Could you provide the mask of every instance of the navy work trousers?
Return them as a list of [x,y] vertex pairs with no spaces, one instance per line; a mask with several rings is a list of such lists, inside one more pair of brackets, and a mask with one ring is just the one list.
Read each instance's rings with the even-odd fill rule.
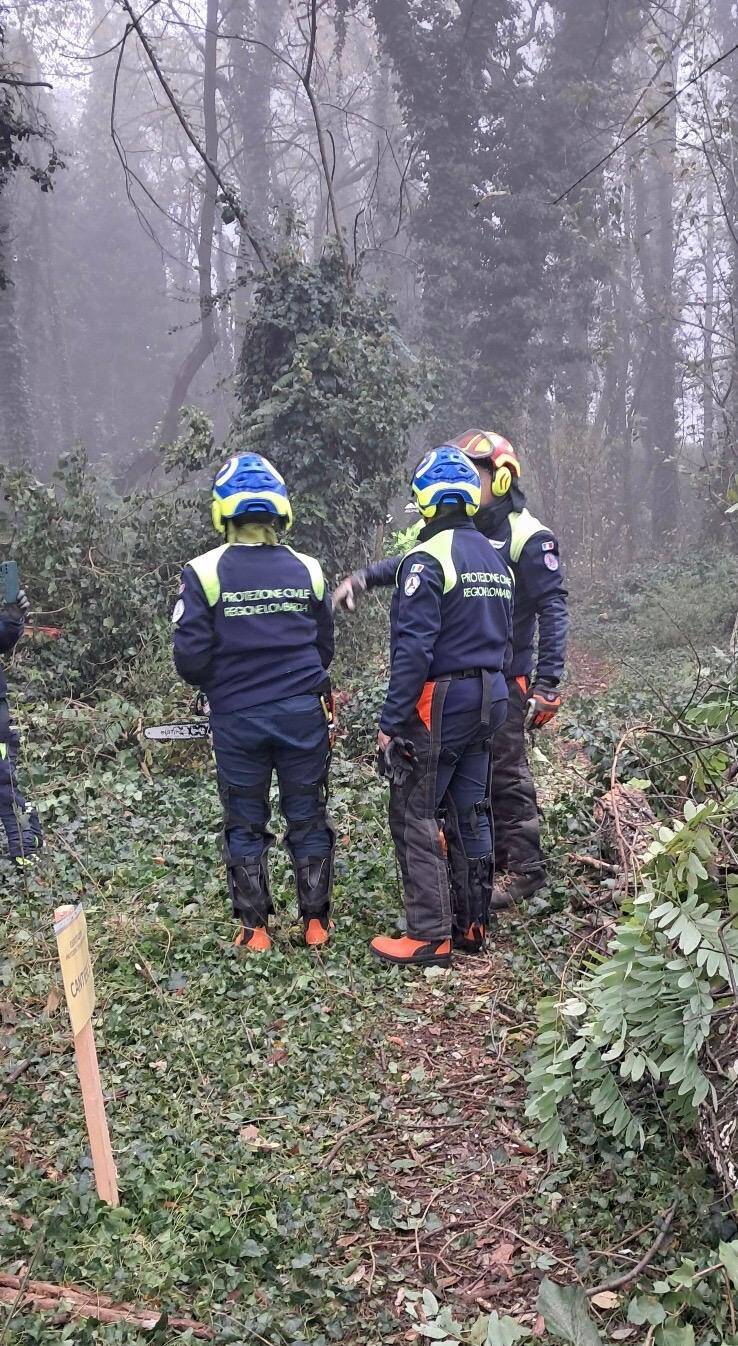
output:
[[1,697],[0,702],[0,822],[6,834],[9,856],[14,859],[21,859],[41,844],[41,830],[35,808],[29,811],[25,799],[18,786],[16,769],[20,745],[20,735],[17,729],[11,725],[7,701]]
[[268,823],[270,816],[269,793],[273,772],[277,773],[281,808],[287,823],[287,845],[295,861],[331,854],[333,837],[326,823],[325,803],[330,751],[326,716],[318,694],[308,693],[225,713],[210,713],[214,752],[225,813],[226,843],[231,859],[260,857],[269,843]]

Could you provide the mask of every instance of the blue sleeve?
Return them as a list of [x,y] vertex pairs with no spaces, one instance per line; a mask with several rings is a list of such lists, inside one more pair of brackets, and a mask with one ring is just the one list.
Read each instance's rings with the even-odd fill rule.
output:
[[[398,607],[396,615],[395,643],[391,666],[389,687],[380,719],[380,727],[386,734],[397,734],[411,718],[432,664],[435,645],[441,628],[441,609],[444,585],[442,569],[436,561],[425,554],[423,569],[410,575],[410,566],[403,563],[399,576]],[[414,561],[420,553],[413,553]]]
[[335,650],[334,637],[334,623],[330,595],[326,592],[322,600],[315,599],[315,609],[314,613],[317,625],[317,637],[316,642],[319,655],[324,669],[328,669],[333,659]]
[[179,596],[173,612],[174,634],[174,661],[177,671],[184,680],[197,687],[203,687],[207,681],[212,661],[215,640],[213,612],[208,604],[200,583],[192,567],[186,566],[183,571]]
[[13,649],[23,633],[24,623],[22,615],[17,618],[7,616],[7,607],[4,611],[0,611],[0,652],[6,653]]
[[392,586],[394,583],[401,557],[391,556],[369,564],[362,572],[366,583],[367,589]]
[[537,534],[526,543],[517,566],[518,581],[532,598],[538,623],[538,646],[536,678],[546,678],[558,682],[564,674],[568,625],[567,596],[559,553],[558,542],[551,533]]

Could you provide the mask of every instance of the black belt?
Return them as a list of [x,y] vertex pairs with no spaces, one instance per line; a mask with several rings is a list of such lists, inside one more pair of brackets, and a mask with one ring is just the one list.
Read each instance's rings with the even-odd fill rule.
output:
[[476,668],[452,672],[439,675],[439,679],[460,680],[471,678],[481,678],[483,683],[482,692],[482,703],[480,713],[480,717],[483,724],[487,725],[491,723],[492,690],[494,671],[486,669]]

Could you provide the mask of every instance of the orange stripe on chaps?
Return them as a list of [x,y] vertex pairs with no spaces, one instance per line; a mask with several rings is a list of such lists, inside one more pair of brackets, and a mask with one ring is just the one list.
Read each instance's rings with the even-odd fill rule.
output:
[[525,697],[528,691],[528,680],[526,676],[522,675],[516,677],[515,681]]
[[431,729],[432,699],[436,684],[434,681],[429,681],[424,684],[422,692],[416,704],[416,710],[419,717],[429,733]]

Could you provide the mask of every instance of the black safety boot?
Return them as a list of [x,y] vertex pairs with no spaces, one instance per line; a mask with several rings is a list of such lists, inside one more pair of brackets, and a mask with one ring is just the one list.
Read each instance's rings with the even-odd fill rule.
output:
[[537,892],[546,885],[547,877],[544,871],[535,871],[525,874],[518,874],[510,873],[493,888],[490,900],[490,907],[496,911],[507,909],[520,901],[533,896]]

